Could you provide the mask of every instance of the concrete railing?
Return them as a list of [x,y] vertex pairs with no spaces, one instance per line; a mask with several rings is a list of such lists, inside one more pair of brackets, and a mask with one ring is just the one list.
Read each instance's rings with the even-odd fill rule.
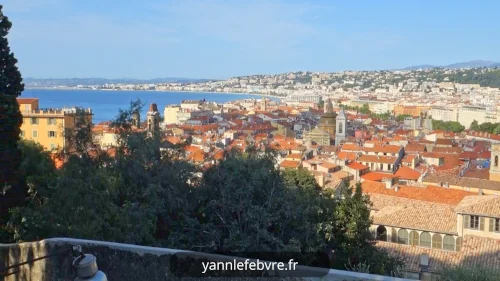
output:
[[[71,265],[74,258],[70,250],[73,245],[80,245],[84,252],[96,256],[99,269],[105,273],[109,281],[131,281],[146,280],[150,281],[163,280],[182,280],[171,272],[171,258],[185,255],[194,256],[207,260],[227,261],[231,260],[244,261],[248,259],[171,249],[142,246],[109,242],[64,238],[53,238],[35,242],[12,244],[0,244],[0,281],[35,280],[45,281],[60,280],[74,280],[76,276]],[[301,266],[297,266],[296,271],[301,273],[294,274],[277,271],[276,277],[239,277],[238,280],[320,280],[343,281],[410,281],[410,279],[405,279],[337,270]],[[50,256],[45,259],[39,260],[8,270],[6,275],[5,269],[12,265],[39,258],[45,256]],[[201,280],[206,278],[198,276],[189,278],[191,280]],[[212,279],[218,279],[231,280],[222,278],[212,277]]]

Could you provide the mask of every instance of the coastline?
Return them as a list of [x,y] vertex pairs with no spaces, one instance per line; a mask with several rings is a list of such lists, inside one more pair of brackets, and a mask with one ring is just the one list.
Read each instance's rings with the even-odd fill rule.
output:
[[122,92],[131,92],[135,91],[140,92],[147,92],[180,93],[192,93],[215,94],[239,95],[259,96],[279,99],[281,100],[285,98],[284,96],[280,96],[265,94],[252,93],[220,92],[195,91],[183,90],[170,90],[172,91],[164,90],[134,90],[118,89],[120,90],[114,89],[97,89],[85,88],[63,87],[25,87],[25,90],[69,90],[80,91],[84,90],[91,91],[99,91]]

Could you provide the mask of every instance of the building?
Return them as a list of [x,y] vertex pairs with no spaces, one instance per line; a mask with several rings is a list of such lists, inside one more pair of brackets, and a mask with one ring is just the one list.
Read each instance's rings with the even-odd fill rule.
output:
[[344,141],[346,140],[347,128],[347,118],[345,114],[344,108],[341,108],[340,112],[336,118],[336,131],[337,129],[335,136],[335,145],[339,145],[340,144]]
[[[385,250],[391,255],[397,256],[405,260],[405,271],[416,278],[428,275],[423,280],[435,280],[440,270],[445,267],[461,265],[468,267],[472,267],[483,264],[493,268],[499,268],[500,264],[497,254],[500,249],[500,211],[499,207],[500,197],[492,195],[481,195],[464,191],[432,186],[411,186],[363,181],[363,192],[370,196],[373,221],[371,228],[378,241],[375,247]],[[422,255],[426,256],[428,263],[424,274],[421,270],[420,259]]]
[[325,108],[324,113],[320,119],[317,128],[329,134],[331,138],[334,138],[336,131],[336,120],[337,114],[333,111],[333,107],[332,103],[329,99],[325,104]]
[[475,120],[480,124],[485,123],[486,121],[487,110],[485,107],[471,106],[462,106],[458,112],[458,121],[459,123],[467,128],[470,128],[471,123]]
[[70,147],[70,143],[67,138],[68,134],[80,123],[79,118],[83,117],[82,121],[92,124],[92,113],[91,109],[84,109],[76,107],[70,108],[55,109],[51,108],[47,109],[43,109],[39,108],[39,98],[18,98],[17,101],[20,107],[20,110],[23,117],[23,122],[21,128],[21,137],[26,140],[32,140],[39,143],[47,150],[68,150]]
[[457,122],[458,120],[458,109],[455,107],[447,107],[435,106],[437,107],[432,107],[431,111],[430,109],[430,114],[433,120],[437,120],[445,122]]
[[489,173],[489,180],[494,181],[499,181],[500,183],[500,167],[499,163],[500,151],[500,144],[496,143],[491,145],[491,158],[490,165],[491,165]]
[[177,111],[178,113],[181,109],[182,108],[178,105],[169,105],[164,107],[164,123],[168,125],[169,124],[177,124],[178,121],[177,116]]
[[147,128],[148,136],[152,136],[158,133],[159,131],[159,127],[160,117],[156,103],[152,103],[149,108],[148,112],[147,113]]

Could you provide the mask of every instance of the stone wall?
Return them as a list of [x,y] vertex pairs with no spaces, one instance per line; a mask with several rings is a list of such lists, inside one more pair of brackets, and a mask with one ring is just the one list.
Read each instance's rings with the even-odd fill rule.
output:
[[[74,258],[70,248],[74,245],[81,245],[85,253],[96,255],[99,269],[105,273],[110,281],[138,281],[181,280],[185,281],[207,279],[205,278],[178,278],[171,273],[170,260],[172,256],[188,253],[184,251],[161,248],[157,248],[115,243],[63,238],[54,238],[37,242],[16,244],[0,244],[0,281],[63,281],[74,280],[76,276],[71,265]],[[230,280],[264,280],[268,281],[281,280],[320,280],[351,281],[373,280],[386,281],[409,281],[406,279],[402,279],[343,271],[301,267],[304,270],[316,273],[325,273],[325,277],[311,278],[283,277],[254,277],[247,277],[231,278]],[[47,255],[51,257],[24,265],[8,271],[8,275],[4,276],[6,268],[11,265],[42,257]],[[229,280],[225,278],[210,278],[214,280]],[[224,257],[229,260],[234,258]],[[207,255],[199,253],[196,255]]]

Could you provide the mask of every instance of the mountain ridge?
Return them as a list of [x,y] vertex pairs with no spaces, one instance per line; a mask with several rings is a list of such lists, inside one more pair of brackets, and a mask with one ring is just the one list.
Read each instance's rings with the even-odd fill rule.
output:
[[442,66],[426,64],[421,65],[411,66],[402,69],[405,70],[428,69],[437,68],[448,68],[452,69],[463,68],[467,68],[488,67],[499,67],[500,63],[498,62],[491,61],[477,60],[471,60],[473,61],[460,62]]

